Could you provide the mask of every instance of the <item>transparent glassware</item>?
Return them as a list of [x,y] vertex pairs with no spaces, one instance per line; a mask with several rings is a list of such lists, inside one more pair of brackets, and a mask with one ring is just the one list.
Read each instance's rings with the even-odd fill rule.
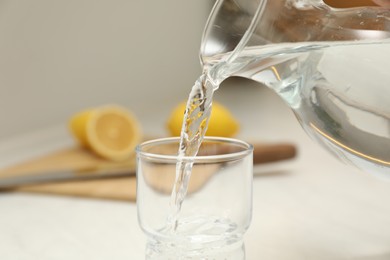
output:
[[210,81],[217,85],[228,77],[237,76],[253,80],[274,90],[291,108],[307,133],[337,157],[366,171],[390,178],[390,8],[390,1],[378,1],[382,6],[367,6],[348,8],[337,8],[329,6],[322,0],[218,0],[211,13],[203,35],[200,51],[201,61]]
[[252,207],[253,146],[235,139],[206,137],[201,145],[198,155],[194,158],[180,158],[180,160],[189,161],[193,160],[193,166],[186,197],[176,218],[178,223],[174,229],[169,224],[172,216],[171,193],[175,181],[176,165],[178,159],[179,138],[166,138],[149,141],[139,145],[137,149],[137,204],[139,225],[147,236],[146,259],[245,259],[245,253],[243,237],[250,224]]

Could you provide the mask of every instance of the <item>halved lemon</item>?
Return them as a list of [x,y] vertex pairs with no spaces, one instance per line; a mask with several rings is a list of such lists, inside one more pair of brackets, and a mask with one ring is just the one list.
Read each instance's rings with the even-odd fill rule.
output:
[[133,155],[135,147],[141,140],[141,130],[137,118],[128,110],[122,107],[115,105],[109,105],[83,111],[76,114],[70,119],[69,124],[70,129],[75,138],[79,141],[80,144],[88,148],[100,156],[104,158],[117,161],[126,159]]

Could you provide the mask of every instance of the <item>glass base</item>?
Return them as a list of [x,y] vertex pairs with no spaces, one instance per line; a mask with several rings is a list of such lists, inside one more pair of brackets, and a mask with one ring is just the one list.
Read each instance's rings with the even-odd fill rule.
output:
[[146,245],[145,255],[145,259],[150,260],[173,260],[182,259],[189,260],[202,259],[225,260],[245,260],[245,247],[243,241],[238,241],[220,244],[193,244],[186,244],[166,243],[159,241],[149,240]]

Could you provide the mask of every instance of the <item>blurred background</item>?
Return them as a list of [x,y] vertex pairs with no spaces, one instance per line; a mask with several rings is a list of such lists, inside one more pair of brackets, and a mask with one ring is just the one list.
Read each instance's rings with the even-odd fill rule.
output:
[[[214,2],[209,0],[184,1],[176,0],[164,1],[84,0],[54,1],[50,0],[20,1],[2,0],[0,4],[0,120],[0,168],[68,146],[74,145],[74,141],[69,132],[68,125],[69,118],[79,111],[89,108],[109,104],[121,105],[132,111],[140,122],[144,134],[150,136],[161,136],[169,134],[166,125],[171,112],[182,101],[187,100],[191,88],[201,72],[199,50],[203,30]],[[226,106],[240,122],[240,137],[253,134],[254,122],[265,123],[254,110],[262,110],[258,103],[269,106],[263,91],[272,92],[248,80],[232,78],[223,83],[214,96],[214,100]],[[253,139],[266,139],[267,134],[261,136],[256,132]],[[250,114],[240,121],[242,113]],[[281,127],[287,123],[279,122]],[[279,112],[273,111],[273,116]],[[278,130],[277,119],[275,123]]]
[[15,1],[3,0],[0,4],[0,117],[1,121],[0,134],[0,142],[19,135],[39,131],[64,124],[72,114],[85,108],[112,103],[122,105],[133,111],[147,132],[149,122],[155,122],[162,127],[171,109],[179,102],[186,99],[195,80],[199,76],[201,69],[198,55],[202,32],[208,15],[212,6],[212,1],[206,0],[188,1],[172,0],[168,1],[80,0],[59,1],[45,0],[30,1],[26,0]]

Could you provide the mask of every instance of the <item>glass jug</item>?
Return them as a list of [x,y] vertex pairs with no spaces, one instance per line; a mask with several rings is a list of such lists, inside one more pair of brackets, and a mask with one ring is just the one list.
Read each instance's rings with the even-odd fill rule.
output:
[[321,0],[218,0],[211,13],[203,35],[200,54],[202,63],[209,79],[217,86],[225,79],[232,76],[244,77],[266,85],[280,95],[293,110],[302,126],[309,135],[338,157],[359,167],[366,171],[390,176],[390,0],[380,0],[382,6],[339,8],[331,7]]

